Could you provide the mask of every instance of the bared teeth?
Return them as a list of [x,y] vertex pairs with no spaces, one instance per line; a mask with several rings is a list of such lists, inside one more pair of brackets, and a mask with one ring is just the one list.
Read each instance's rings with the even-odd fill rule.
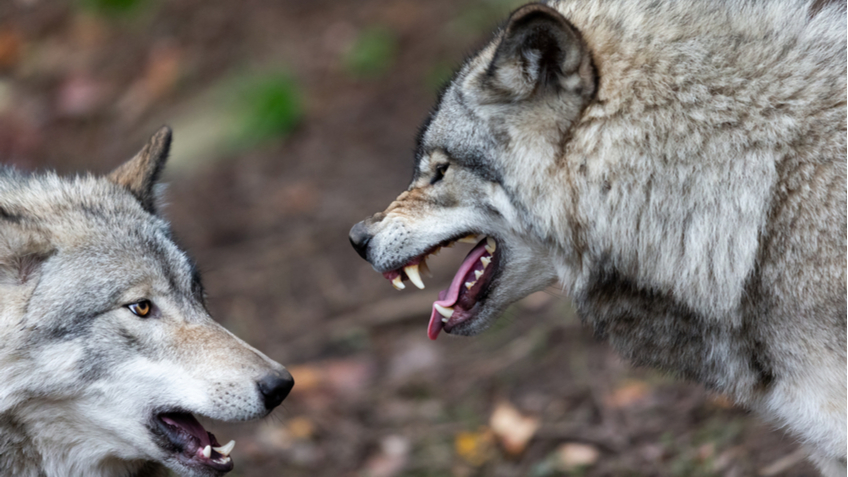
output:
[[476,235],[472,234],[469,235],[461,238],[456,241],[462,243],[476,244],[478,241]]
[[483,271],[481,270],[477,270],[473,273],[475,273],[475,277],[478,281],[483,274]]
[[454,311],[453,307],[445,307],[437,303],[434,303],[434,306],[440,315],[442,315],[442,321],[447,322],[449,318],[453,315]]
[[203,456],[208,459],[211,457],[211,453],[212,449],[211,450],[211,445],[207,445],[207,446],[203,448],[202,453]]
[[474,282],[465,282],[465,284],[466,288],[470,290],[476,283],[476,281],[472,281]]
[[491,257],[481,257],[480,261],[481,261],[485,269],[491,262]]
[[235,445],[235,441],[231,439],[226,445],[219,447],[213,447],[212,450],[214,450],[218,453],[225,457],[229,456],[233,449]]
[[400,275],[398,275],[391,282],[394,288],[398,290],[402,290],[405,289],[405,286]]
[[418,264],[417,264],[404,267],[404,270],[409,279],[414,285],[420,289],[424,289],[425,286],[420,276],[419,272],[419,268]]
[[497,246],[495,240],[490,237],[485,238],[487,243],[486,243],[485,247],[486,251],[490,254],[493,254],[495,251]]

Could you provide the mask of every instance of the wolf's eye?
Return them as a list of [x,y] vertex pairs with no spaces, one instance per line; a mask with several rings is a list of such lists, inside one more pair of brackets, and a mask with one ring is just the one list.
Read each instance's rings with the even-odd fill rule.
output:
[[127,305],[126,305],[129,310],[134,314],[140,317],[147,317],[152,309],[152,303],[148,300],[141,300],[141,301]]
[[446,162],[445,164],[441,164],[436,167],[435,173],[430,183],[431,185],[436,183],[440,181],[443,177],[449,166]]

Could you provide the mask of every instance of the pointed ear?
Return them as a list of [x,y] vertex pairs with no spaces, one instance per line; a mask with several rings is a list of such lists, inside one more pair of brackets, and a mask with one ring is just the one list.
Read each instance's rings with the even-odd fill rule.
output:
[[140,201],[142,206],[150,213],[155,213],[155,198],[154,187],[158,181],[169,153],[172,133],[169,127],[163,126],[151,137],[146,145],[131,159],[116,169],[108,175],[108,179],[126,188]]
[[594,94],[596,80],[590,54],[580,34],[557,10],[542,4],[529,4],[518,9],[510,16],[487,72],[487,84],[498,99],[511,101],[530,98],[535,95],[542,95],[566,91],[588,98]]

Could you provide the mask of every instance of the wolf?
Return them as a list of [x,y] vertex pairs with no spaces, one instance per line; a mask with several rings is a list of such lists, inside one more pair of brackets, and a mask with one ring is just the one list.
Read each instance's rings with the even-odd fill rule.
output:
[[169,469],[179,475],[197,477],[221,476],[232,469],[233,442],[223,445],[194,418],[195,414],[222,421],[249,420],[265,416],[284,400],[294,384],[288,371],[214,322],[206,309],[204,291],[196,265],[175,243],[169,225],[157,210],[157,182],[168,155],[172,131],[163,126],[136,156],[103,178],[88,174],[66,179],[52,173],[27,174],[0,167],[0,428],[0,475],[26,477],[149,477],[169,475]]
[[420,271],[429,255],[459,240],[477,243],[433,306],[427,334],[471,335],[482,331],[514,301],[558,282],[572,298],[583,321],[634,364],[652,366],[701,383],[784,428],[810,448],[813,460],[826,476],[846,475],[846,7],[844,2],[707,0],[565,0],[525,5],[513,13],[488,44],[466,60],[449,83],[419,134],[411,184],[389,207],[352,227],[349,238],[356,251],[399,289],[408,281],[423,289]]

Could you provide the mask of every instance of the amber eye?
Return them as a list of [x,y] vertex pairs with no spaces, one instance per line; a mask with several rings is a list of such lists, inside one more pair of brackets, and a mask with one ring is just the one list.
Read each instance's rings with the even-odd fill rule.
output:
[[127,305],[127,308],[134,314],[140,317],[147,317],[150,312],[152,308],[151,302],[147,300],[141,300],[141,301]]
[[441,181],[443,177],[449,166],[446,162],[445,164],[441,164],[436,167],[436,170],[434,175],[430,182],[431,185]]

